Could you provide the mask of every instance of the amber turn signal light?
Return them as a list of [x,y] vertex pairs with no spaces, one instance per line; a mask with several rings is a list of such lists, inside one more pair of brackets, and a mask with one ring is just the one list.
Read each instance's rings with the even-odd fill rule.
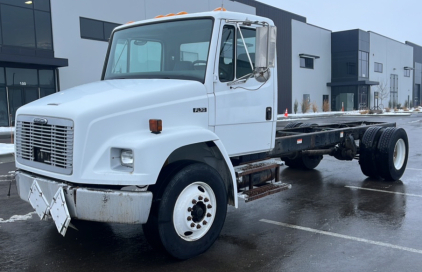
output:
[[149,126],[151,133],[157,134],[161,133],[162,129],[162,120],[160,119],[150,119],[149,122]]

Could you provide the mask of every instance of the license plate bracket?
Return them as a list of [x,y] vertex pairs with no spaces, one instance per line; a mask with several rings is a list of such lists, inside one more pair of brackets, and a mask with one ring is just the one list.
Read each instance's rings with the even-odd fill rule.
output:
[[49,205],[46,199],[39,186],[38,181],[34,180],[29,192],[28,199],[31,205],[35,210],[41,220],[46,220],[49,213]]
[[64,191],[62,187],[60,187],[53,198],[52,202],[50,206],[50,213],[58,231],[61,235],[65,236],[67,230],[70,223],[71,219],[64,195]]

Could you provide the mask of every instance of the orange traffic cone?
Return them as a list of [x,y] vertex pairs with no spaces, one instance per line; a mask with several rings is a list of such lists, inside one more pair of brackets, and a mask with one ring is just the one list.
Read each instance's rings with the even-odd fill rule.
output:
[[286,107],[286,110],[284,114],[285,118],[289,117],[288,116],[288,111]]

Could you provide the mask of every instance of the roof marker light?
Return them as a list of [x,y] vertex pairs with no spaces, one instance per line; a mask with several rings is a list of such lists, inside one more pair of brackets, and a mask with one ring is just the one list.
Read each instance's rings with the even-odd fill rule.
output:
[[175,14],[174,13],[170,13],[164,16],[167,17],[175,16]]
[[214,11],[227,11],[226,8],[222,7],[219,7],[213,10]]
[[189,14],[187,12],[183,11],[180,12],[175,15],[184,15]]
[[133,22],[135,21],[130,21],[125,24],[128,24],[135,23]]
[[166,16],[163,15],[159,15],[155,17],[153,18],[161,18]]

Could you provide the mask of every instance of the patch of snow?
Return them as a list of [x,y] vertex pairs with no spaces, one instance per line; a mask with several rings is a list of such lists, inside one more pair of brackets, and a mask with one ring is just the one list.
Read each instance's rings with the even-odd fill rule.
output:
[[13,131],[14,133],[15,129],[14,127],[0,127],[0,133],[3,132],[9,132]]
[[14,215],[8,219],[6,220],[5,220],[2,218],[0,218],[0,223],[12,223],[16,221],[25,221],[31,219],[32,219],[32,215],[37,213],[34,211],[24,215]]
[[14,144],[10,144],[0,143],[0,155],[9,154],[14,153]]

